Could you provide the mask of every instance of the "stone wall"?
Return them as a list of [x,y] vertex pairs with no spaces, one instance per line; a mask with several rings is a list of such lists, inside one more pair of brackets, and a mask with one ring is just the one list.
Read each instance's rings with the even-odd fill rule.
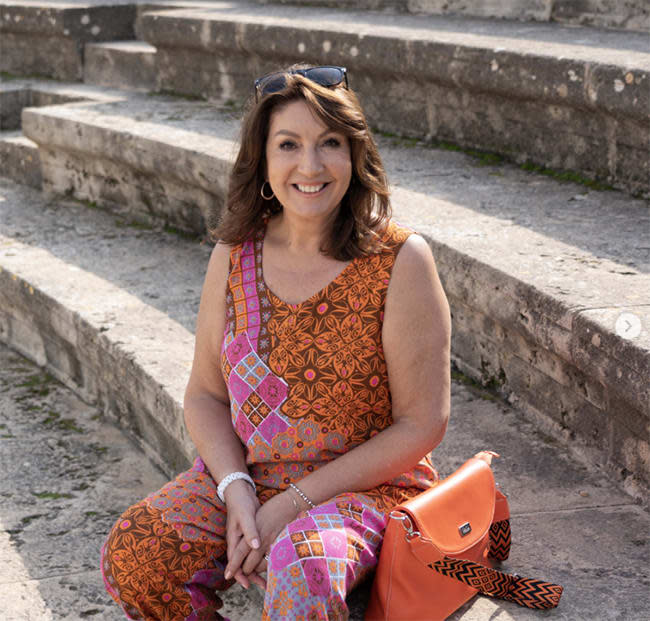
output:
[[262,4],[289,4],[311,6],[326,6],[334,8],[383,10],[421,14],[450,15],[555,22],[605,28],[619,28],[640,31],[650,31],[650,4],[645,0],[257,0]]

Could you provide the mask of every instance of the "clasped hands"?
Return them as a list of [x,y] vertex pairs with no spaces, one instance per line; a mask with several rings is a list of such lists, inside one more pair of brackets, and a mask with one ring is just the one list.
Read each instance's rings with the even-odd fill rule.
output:
[[225,576],[228,580],[233,578],[247,590],[252,582],[266,590],[266,579],[260,575],[266,571],[267,565],[264,555],[268,553],[272,544],[285,526],[295,519],[300,511],[300,505],[288,490],[276,495],[261,505],[253,489],[247,482],[239,480],[229,484],[224,493],[227,509],[226,537],[228,562],[225,569]]

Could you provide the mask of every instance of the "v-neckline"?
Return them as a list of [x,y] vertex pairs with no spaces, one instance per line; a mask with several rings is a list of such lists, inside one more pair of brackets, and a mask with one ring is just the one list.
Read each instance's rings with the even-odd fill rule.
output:
[[322,288],[304,300],[298,303],[290,303],[284,300],[274,293],[267,283],[264,276],[263,259],[263,253],[264,245],[267,229],[268,219],[265,219],[263,226],[259,229],[258,238],[260,243],[255,245],[255,261],[261,284],[267,295],[277,305],[283,305],[295,309],[312,304],[322,297],[335,283],[355,265],[357,258],[353,258],[335,277]]

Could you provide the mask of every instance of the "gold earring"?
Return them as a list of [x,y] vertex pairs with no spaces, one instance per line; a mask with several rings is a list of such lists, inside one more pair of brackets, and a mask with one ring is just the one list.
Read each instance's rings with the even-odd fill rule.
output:
[[[262,186],[260,193],[263,199],[266,200],[270,200],[274,198],[274,194],[271,188],[271,195],[267,197],[264,193],[264,188],[268,181],[265,181]],[[270,188],[271,186],[269,182],[269,186]]]

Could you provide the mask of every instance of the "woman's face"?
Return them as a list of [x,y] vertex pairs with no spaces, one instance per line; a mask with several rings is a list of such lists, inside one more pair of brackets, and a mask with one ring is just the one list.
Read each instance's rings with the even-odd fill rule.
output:
[[303,100],[296,100],[280,108],[276,108],[271,114],[266,150],[267,178],[276,197],[282,205],[285,212],[303,218],[321,216],[325,218],[334,214],[350,184],[352,169],[349,140],[346,136],[330,129],[315,115]]

